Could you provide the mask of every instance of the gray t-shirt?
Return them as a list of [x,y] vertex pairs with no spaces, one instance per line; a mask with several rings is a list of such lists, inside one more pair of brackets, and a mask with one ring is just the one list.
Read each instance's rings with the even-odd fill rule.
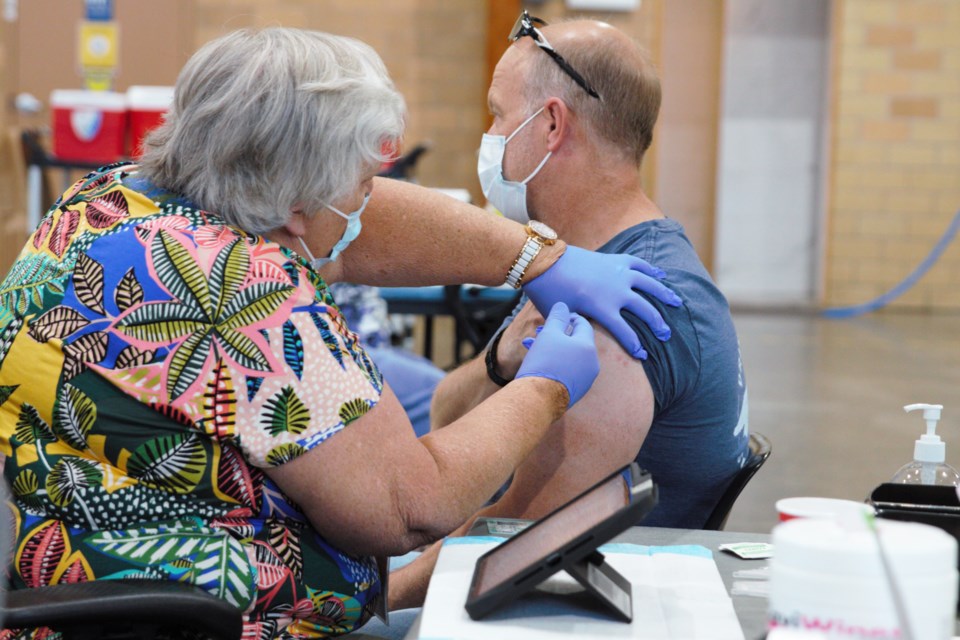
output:
[[647,296],[671,328],[671,339],[661,343],[643,322],[628,313],[627,318],[650,356],[642,363],[652,388],[655,403],[652,426],[635,460],[651,473],[659,489],[659,505],[643,520],[643,525],[701,529],[730,480],[748,459],[748,412],[747,391],[738,340],[726,299],[715,285],[678,222],[666,218],[641,223],[619,233],[597,251],[635,255],[666,271],[664,282],[683,299],[684,306],[675,309]]
[[[739,344],[727,302],[712,280],[678,222],[667,218],[640,223],[623,231],[599,248],[598,252],[635,255],[666,271],[664,282],[685,301],[681,308],[668,306],[649,296],[645,296],[658,310],[671,329],[671,339],[662,343],[637,316],[625,314],[649,355],[642,365],[651,385],[655,404],[652,423],[635,461],[651,473],[659,489],[659,505],[643,520],[642,525],[681,528],[702,528],[732,477],[743,467],[749,456],[749,446],[747,389],[740,356]],[[528,301],[525,295],[503,326],[508,325]],[[502,495],[507,483],[495,497]]]

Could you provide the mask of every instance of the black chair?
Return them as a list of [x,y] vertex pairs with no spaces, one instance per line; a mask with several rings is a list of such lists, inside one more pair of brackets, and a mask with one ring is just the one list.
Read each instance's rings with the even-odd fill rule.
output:
[[[33,232],[47,208],[52,205],[59,195],[77,178],[73,174],[78,171],[88,172],[108,163],[58,159],[47,152],[42,141],[44,135],[39,129],[24,129],[21,133],[21,144],[27,175],[26,207],[27,211],[27,234]],[[62,169],[62,183],[58,188],[49,178],[47,169]]]
[[432,148],[432,141],[425,141],[418,144],[408,152],[399,158],[389,167],[381,171],[378,175],[382,177],[390,178],[409,181],[412,180],[416,165],[423,155]]
[[772,449],[769,440],[760,433],[751,433],[749,439],[750,457],[746,464],[734,477],[724,492],[703,528],[707,530],[723,530],[733,505],[749,481],[769,457]]
[[483,351],[490,340],[521,299],[522,292],[493,288],[471,288],[459,286],[446,286],[445,291],[445,299],[455,321],[455,363],[460,364],[463,360],[461,353],[461,346],[465,341],[470,345],[471,353],[466,357],[470,358]]
[[484,349],[494,333],[520,300],[522,293],[495,287],[472,287],[468,285],[446,285],[427,287],[389,287],[380,289],[380,295],[387,303],[388,313],[422,315],[426,319],[423,352],[424,357],[432,360],[433,320],[435,316],[448,315],[453,317],[455,324],[453,350],[455,365],[464,361],[461,353],[464,342],[470,346],[470,352],[466,357],[472,357]]
[[65,640],[121,639],[182,638],[205,638],[215,640],[239,640],[242,632],[242,612],[224,600],[190,585],[168,581],[148,580],[103,580],[71,584],[61,584],[33,589],[6,591],[3,612],[4,628],[12,629],[46,627],[62,633]]
[[[64,640],[92,640],[96,639],[133,640],[200,638],[212,640],[239,640],[242,632],[242,612],[224,600],[191,585],[174,581],[144,580],[107,580],[54,585],[32,589],[0,591],[0,622],[5,629],[26,629],[45,627],[61,632]],[[13,528],[11,512],[7,505],[8,492],[4,482],[0,481],[0,543],[7,562],[14,544],[10,537]]]

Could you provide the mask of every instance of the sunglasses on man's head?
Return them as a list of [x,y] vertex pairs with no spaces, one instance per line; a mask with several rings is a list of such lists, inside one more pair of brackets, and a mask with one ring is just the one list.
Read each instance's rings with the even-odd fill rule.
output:
[[601,99],[599,95],[578,72],[574,70],[546,39],[541,32],[535,25],[546,26],[546,21],[529,15],[524,9],[510,32],[509,41],[515,41],[522,37],[527,36],[531,37],[537,46],[544,51],[560,66],[562,70],[592,97]]

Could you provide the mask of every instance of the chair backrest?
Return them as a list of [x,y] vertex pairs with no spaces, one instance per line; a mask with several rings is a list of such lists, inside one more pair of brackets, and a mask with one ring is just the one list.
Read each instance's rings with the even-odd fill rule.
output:
[[[242,612],[226,601],[189,584],[170,581],[142,580],[99,580],[76,583],[65,583],[36,588],[11,590],[5,580],[0,583],[0,628],[27,629],[50,627],[62,632],[63,640],[110,639],[130,639],[148,640],[158,637],[165,637],[182,630],[188,633],[182,637],[208,638],[212,640],[235,640],[241,637],[243,621]],[[0,559],[7,567],[14,548],[14,517],[8,503],[9,490],[4,479],[0,478]]]
[[760,433],[750,433],[749,441],[750,457],[743,468],[736,474],[724,492],[703,528],[707,530],[723,530],[733,505],[748,482],[764,463],[771,453],[771,445],[768,439]]

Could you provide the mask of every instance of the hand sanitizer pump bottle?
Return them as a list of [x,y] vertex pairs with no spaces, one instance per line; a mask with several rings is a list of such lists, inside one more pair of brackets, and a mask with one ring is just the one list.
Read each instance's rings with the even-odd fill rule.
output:
[[960,485],[960,474],[951,466],[945,463],[945,444],[936,433],[937,423],[941,415],[943,405],[921,404],[904,405],[905,412],[923,410],[923,417],[926,422],[926,433],[915,441],[914,460],[900,468],[891,480],[892,483],[955,486]]

